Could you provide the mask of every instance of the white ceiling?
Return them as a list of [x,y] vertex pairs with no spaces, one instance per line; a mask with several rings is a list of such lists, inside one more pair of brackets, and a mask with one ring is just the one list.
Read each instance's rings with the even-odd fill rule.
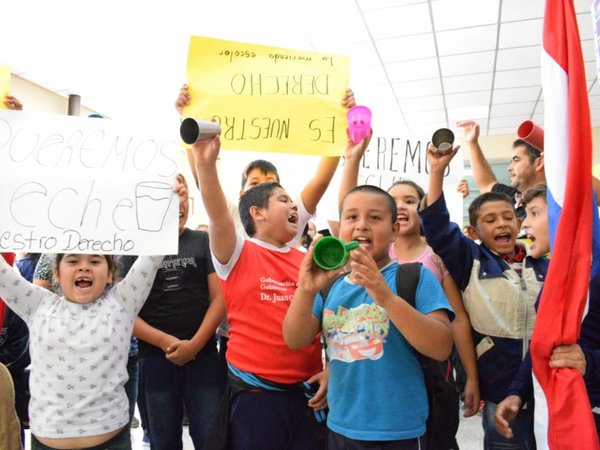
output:
[[[480,122],[483,134],[514,134],[522,120],[531,119],[543,126],[543,98],[540,82],[540,48],[544,0],[223,0],[207,1],[105,0],[101,2],[85,0],[3,0],[0,33],[0,61],[10,65],[14,73],[64,95],[80,94],[84,105],[116,119],[166,124],[177,116],[172,105],[184,80],[188,41],[192,34],[267,45],[351,56],[351,84],[359,103],[369,105],[374,113],[373,127],[413,133],[454,125],[459,119],[474,119]],[[575,0],[586,70],[593,125],[600,126],[600,90],[596,81],[596,65],[590,8],[591,0]]]

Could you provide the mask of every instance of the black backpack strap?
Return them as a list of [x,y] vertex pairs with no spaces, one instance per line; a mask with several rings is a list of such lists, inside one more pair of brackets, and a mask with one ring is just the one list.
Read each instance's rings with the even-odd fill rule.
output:
[[[458,395],[452,379],[446,371],[450,368],[447,362],[438,362],[414,350],[422,369],[427,392],[430,413],[427,422],[427,436],[428,448],[439,450],[458,449],[455,437],[459,423],[459,408]],[[414,308],[416,307],[416,290],[419,282],[421,263],[408,263],[399,265],[396,274],[396,284],[397,294]]]
[[414,308],[416,308],[416,303],[415,299],[416,295],[416,290],[420,279],[421,263],[408,263],[404,264],[399,264],[397,269],[395,282],[396,284],[397,294]]

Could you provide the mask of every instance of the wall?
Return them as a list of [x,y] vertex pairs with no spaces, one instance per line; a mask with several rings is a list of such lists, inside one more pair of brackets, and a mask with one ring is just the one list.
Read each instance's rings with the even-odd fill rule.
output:
[[[11,79],[11,94],[19,99],[24,106],[24,109],[29,109],[33,111],[56,114],[68,114],[68,94],[60,95],[16,75],[12,74]],[[85,116],[95,113],[101,113],[85,107],[85,99],[81,98],[81,106],[80,115]]]
[[[517,127],[515,127],[515,135],[480,136],[479,142],[488,160],[510,159],[511,156],[512,142],[517,139],[516,132]],[[592,128],[593,152],[593,164],[600,163],[600,128]],[[465,157],[466,161],[468,158],[468,153]]]

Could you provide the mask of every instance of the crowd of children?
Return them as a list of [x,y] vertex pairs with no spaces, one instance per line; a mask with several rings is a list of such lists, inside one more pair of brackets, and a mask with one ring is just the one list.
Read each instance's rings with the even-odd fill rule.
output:
[[[0,401],[0,448],[20,449],[23,426],[31,429],[32,449],[131,449],[129,426],[134,396],[125,394],[131,334],[139,338],[139,397],[143,424],[154,450],[181,450],[181,425],[185,410],[195,448],[212,450],[409,449],[451,450],[434,448],[426,437],[430,406],[419,355],[447,364],[454,346],[465,370],[464,415],[469,418],[481,410],[485,449],[535,449],[529,346],[536,317],[536,303],[547,272],[549,245],[544,187],[531,185],[543,177],[543,154],[537,150],[529,156],[522,141],[516,141],[510,169],[518,173],[511,188],[521,196],[510,198],[489,171],[478,144],[478,125],[464,121],[465,141],[474,159],[475,180],[484,192],[469,205],[469,238],[450,220],[443,193],[444,174],[458,147],[447,154],[428,148],[429,178],[427,192],[410,180],[397,181],[386,191],[371,185],[357,186],[360,162],[372,136],[346,143],[344,171],[339,189],[339,239],[358,242],[345,269],[324,270],[313,262],[314,245],[322,236],[311,236],[303,248],[299,242],[334,174],[340,158],[325,158],[298,197],[293,199],[281,183],[277,170],[269,161],[257,160],[244,169],[238,206],[229,204],[216,167],[221,137],[198,141],[187,152],[209,221],[208,232],[187,229],[188,197],[185,181],[179,176],[175,191],[180,199],[179,254],[166,257],[121,257],[93,254],[43,255],[35,275],[31,266],[21,275],[0,257],[0,387],[10,393]],[[592,280],[590,310],[583,323],[581,340],[554,348],[553,367],[577,367],[586,381],[592,407],[600,409],[600,356],[596,280]],[[30,362],[28,415],[20,410],[18,427],[18,374],[3,369],[17,366],[6,342],[17,338],[20,319],[28,328],[24,354]],[[399,266],[420,262],[413,308],[400,289]],[[518,239],[521,226],[515,206],[527,214],[522,228],[532,238],[531,245]],[[179,111],[191,101],[184,85],[175,104]],[[350,90],[342,101],[347,108],[356,103]],[[15,110],[23,107],[13,96],[4,102]],[[228,330],[216,346],[219,323]]]

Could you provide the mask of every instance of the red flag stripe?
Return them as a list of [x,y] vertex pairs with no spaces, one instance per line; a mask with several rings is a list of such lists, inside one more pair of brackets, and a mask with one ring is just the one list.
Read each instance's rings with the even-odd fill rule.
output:
[[[585,75],[576,18],[572,2],[567,0],[547,0],[544,21],[544,50],[552,60],[543,67],[549,72],[544,74],[544,94],[546,101],[546,122],[563,130],[547,129],[546,139],[555,145],[545,145],[547,169],[565,168],[551,163],[557,152],[569,152],[564,192],[553,192],[552,177],[561,175],[546,172],[550,193],[562,207],[552,251],[552,258],[538,312],[531,348],[534,377],[543,393],[543,399],[536,395],[536,414],[547,420],[544,436],[537,428],[538,448],[563,449],[599,449],[598,439],[589,401],[582,377],[576,369],[551,369],[548,364],[552,350],[557,345],[577,342],[581,321],[588,298],[592,235],[591,160],[591,128]],[[567,106],[567,115],[557,109]],[[566,137],[565,141],[552,137]],[[536,418],[536,427],[541,423]],[[548,411],[541,411],[546,406]]]

